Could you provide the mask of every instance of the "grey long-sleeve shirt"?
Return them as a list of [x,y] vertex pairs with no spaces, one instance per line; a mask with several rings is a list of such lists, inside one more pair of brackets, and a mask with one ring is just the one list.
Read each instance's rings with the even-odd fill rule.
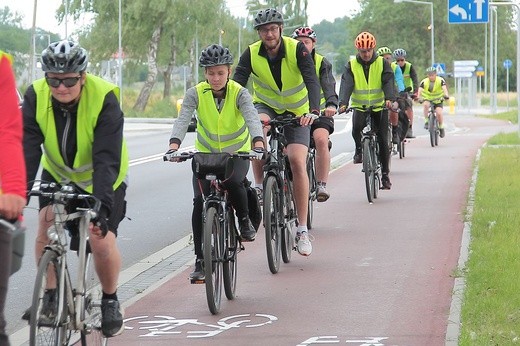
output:
[[[170,138],[170,143],[176,143],[180,145],[186,134],[193,112],[197,109],[199,102],[198,95],[195,87],[193,87],[188,89],[183,100],[182,106],[178,117],[174,124]],[[253,139],[253,143],[257,141],[263,141],[263,132],[259,116],[257,111],[253,104],[252,97],[246,88],[242,88],[239,92],[236,100],[237,106],[244,118],[250,134]],[[220,104],[220,108],[218,102],[215,98],[215,104],[218,109],[222,108],[224,100]]]
[[321,88],[322,88],[325,100],[325,106],[327,107],[332,106],[338,109],[338,96],[336,92],[336,82],[333,76],[332,69],[332,64],[324,57],[322,60],[321,65],[319,69],[319,77]]

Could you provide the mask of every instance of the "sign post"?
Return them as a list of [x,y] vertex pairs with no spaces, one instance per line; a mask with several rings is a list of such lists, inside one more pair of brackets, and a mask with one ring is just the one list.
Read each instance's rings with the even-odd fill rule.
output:
[[507,107],[506,110],[509,111],[509,73],[510,69],[512,66],[512,61],[508,59],[507,59],[503,61],[503,66],[506,70],[506,97],[507,101],[506,106]]

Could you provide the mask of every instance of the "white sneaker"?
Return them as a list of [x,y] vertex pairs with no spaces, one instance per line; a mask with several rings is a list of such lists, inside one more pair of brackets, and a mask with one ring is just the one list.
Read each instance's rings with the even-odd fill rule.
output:
[[312,252],[312,247],[311,242],[309,238],[308,232],[303,232],[299,235],[297,235],[297,249],[300,255],[305,256],[309,256]]

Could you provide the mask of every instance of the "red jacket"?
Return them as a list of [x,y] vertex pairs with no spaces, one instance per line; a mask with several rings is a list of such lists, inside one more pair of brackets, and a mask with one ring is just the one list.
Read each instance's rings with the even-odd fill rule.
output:
[[26,198],[26,176],[23,152],[22,147],[22,118],[17,95],[14,77],[10,62],[6,55],[0,51],[0,187],[1,193],[13,193]]

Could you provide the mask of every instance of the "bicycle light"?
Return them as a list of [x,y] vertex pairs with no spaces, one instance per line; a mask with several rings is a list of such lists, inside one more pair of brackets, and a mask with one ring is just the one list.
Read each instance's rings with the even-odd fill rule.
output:
[[53,226],[49,227],[47,231],[47,235],[49,239],[53,242],[57,242],[59,240],[59,236],[56,228],[53,224]]

